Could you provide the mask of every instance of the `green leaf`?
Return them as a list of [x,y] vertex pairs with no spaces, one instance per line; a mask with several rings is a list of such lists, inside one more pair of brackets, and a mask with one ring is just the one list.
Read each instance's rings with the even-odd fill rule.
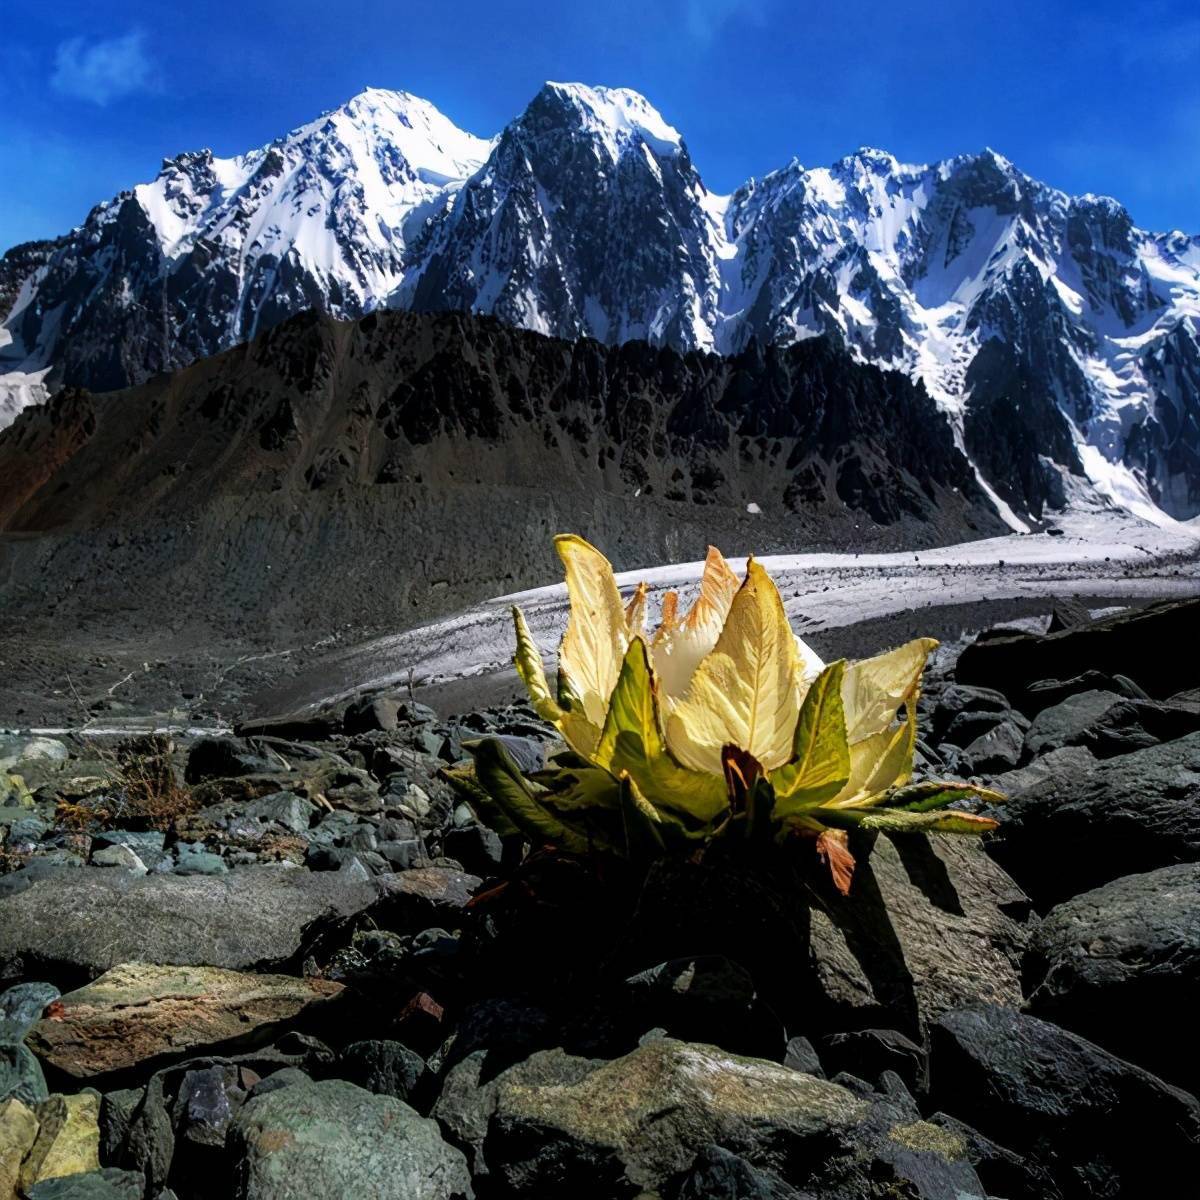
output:
[[556,724],[562,721],[565,712],[551,695],[540,652],[533,639],[523,614],[518,607],[513,606],[511,610],[514,621],[516,639],[515,668],[531,697],[535,711],[544,719]]
[[624,833],[626,855],[634,862],[651,862],[664,855],[666,848],[664,840],[662,818],[640,792],[630,777],[626,774],[619,782],[619,791]]
[[770,774],[778,815],[783,816],[800,809],[818,805],[838,794],[850,776],[850,757],[841,691],[846,665],[845,659],[827,666],[812,684],[803,701],[793,740],[793,753],[791,761]]
[[857,828],[884,832],[907,833],[933,832],[976,835],[986,833],[998,826],[998,822],[992,819],[954,810],[935,812],[910,812],[902,810],[877,808],[869,809],[843,809],[821,808],[812,813],[817,819],[828,825],[841,828]]
[[684,767],[672,757],[661,731],[646,644],[641,638],[633,638],[626,653],[593,760],[618,778],[625,772],[636,785],[639,793],[661,814],[672,814],[683,829],[698,835],[727,810],[727,799],[724,778]]
[[896,788],[887,793],[881,802],[881,807],[919,813],[937,810],[961,800],[976,799],[993,804],[1003,803],[1007,798],[1001,793],[971,784],[929,780]]
[[595,847],[595,840],[585,828],[564,820],[545,806],[522,775],[503,744],[495,739],[485,739],[474,750],[476,776],[479,783],[510,823],[533,841],[549,841],[573,853],[585,853]]
[[502,838],[516,835],[521,832],[509,819],[487,791],[478,781],[473,762],[456,766],[443,768],[440,774],[451,786],[455,793],[470,806],[478,819],[491,828]]

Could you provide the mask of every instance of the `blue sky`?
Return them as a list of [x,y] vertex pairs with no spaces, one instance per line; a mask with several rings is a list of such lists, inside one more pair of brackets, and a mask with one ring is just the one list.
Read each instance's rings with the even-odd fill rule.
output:
[[1143,227],[1200,232],[1200,9],[1193,3],[1031,0],[893,0],[889,2],[753,0],[413,0],[340,4],[322,0],[177,0],[176,4],[61,0],[51,6],[0,0],[4,63],[0,73],[0,246],[66,231],[102,198],[155,174],[162,157],[205,145],[227,155],[261,144],[369,86],[404,88],[429,99],[462,127],[487,136],[522,109],[545,78],[630,86],[642,91],[682,132],[709,187],[722,192],[795,156],[810,166],[827,163],[862,144],[882,147],[909,161],[926,161],[991,145],[1029,173],[1069,191],[1115,194]]

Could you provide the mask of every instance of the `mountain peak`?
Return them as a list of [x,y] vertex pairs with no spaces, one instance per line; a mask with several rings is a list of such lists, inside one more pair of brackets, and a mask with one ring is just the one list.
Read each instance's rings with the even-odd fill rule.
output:
[[679,153],[683,146],[682,137],[641,94],[631,89],[547,81],[529,108],[549,104],[567,112],[587,130],[600,138],[616,158],[626,146],[640,142],[646,144],[656,154],[665,156]]

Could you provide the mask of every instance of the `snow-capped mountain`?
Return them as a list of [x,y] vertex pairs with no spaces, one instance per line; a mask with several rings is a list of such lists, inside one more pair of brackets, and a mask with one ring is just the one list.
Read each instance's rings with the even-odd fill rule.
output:
[[1200,238],[1143,232],[1113,199],[1065,194],[1031,179],[993,151],[917,167],[865,148],[829,167],[806,169],[796,161],[724,197],[708,192],[680,135],[643,97],[629,90],[547,83],[522,114],[490,142],[463,132],[424,100],[375,89],[262,149],[228,160],[204,151],[166,161],[157,179],[96,207],[82,226],[19,268],[0,259],[0,280],[16,298],[0,334],[0,386],[13,410],[56,381],[111,389],[231,346],[307,307],[353,318],[377,306],[483,312],[541,333],[615,343],[635,339],[730,354],[757,340],[784,343],[824,334],[864,360],[901,370],[927,385],[1010,522],[1090,494],[1156,517],[1200,513]]

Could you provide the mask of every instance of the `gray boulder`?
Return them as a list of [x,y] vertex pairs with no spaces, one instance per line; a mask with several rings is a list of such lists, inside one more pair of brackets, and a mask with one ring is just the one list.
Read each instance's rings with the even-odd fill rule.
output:
[[610,1063],[573,1059],[561,1050],[542,1051],[500,1076],[485,1149],[489,1167],[513,1195],[602,1195],[610,1198],[663,1193],[665,1185],[705,1164],[714,1145],[746,1162],[757,1177],[784,1170],[787,1183],[825,1196],[869,1195],[869,1180],[884,1173],[897,1184],[897,1194],[927,1198],[983,1197],[984,1190],[966,1159],[964,1140],[923,1122],[909,1106],[865,1099],[846,1088],[769,1061],[734,1056],[714,1047],[661,1037]]
[[971,1126],[995,1142],[1030,1159],[1049,1172],[1065,1200],[1091,1200],[1095,1197],[1175,1195],[1179,1180],[1191,1177],[1200,1166],[1200,1101],[1071,1032],[1009,1008],[987,1004],[941,1015],[930,1028],[930,1103]]
[[219,966],[239,970],[278,968],[292,961],[322,925],[363,911],[377,898],[374,883],[348,881],[333,873],[316,873],[280,866],[244,867],[223,876],[133,875],[129,872],[95,868],[23,870],[0,881],[0,967],[21,966],[25,974],[69,972],[93,978],[120,962],[139,960],[154,963]]
[[1128,874],[1148,871],[1176,863],[1200,861],[1200,733],[1104,761],[1085,773],[1067,765],[1008,800],[1001,813],[1001,826],[988,842],[990,852],[1041,908]]
[[810,918],[810,962],[826,1027],[841,1028],[878,1024],[920,1039],[925,1023],[944,1010],[982,999],[1015,1006],[1021,1003],[1021,963],[1027,945],[1029,902],[1020,888],[974,840],[909,835],[850,841],[857,863],[851,894],[812,908]]
[[1049,912],[1033,936],[1030,953],[1031,1011],[1073,1030],[1195,1093],[1200,1086],[1200,1041],[1181,1032],[1190,1028],[1200,1007],[1200,863],[1188,863],[1121,878],[1064,902]]
[[235,1164],[233,1195],[237,1200],[309,1200],[313,1197],[370,1196],[385,1200],[454,1200],[474,1196],[464,1156],[443,1141],[436,1124],[393,1097],[373,1094],[340,1079],[297,1084],[255,1096],[243,1105],[230,1131],[229,1141]]

